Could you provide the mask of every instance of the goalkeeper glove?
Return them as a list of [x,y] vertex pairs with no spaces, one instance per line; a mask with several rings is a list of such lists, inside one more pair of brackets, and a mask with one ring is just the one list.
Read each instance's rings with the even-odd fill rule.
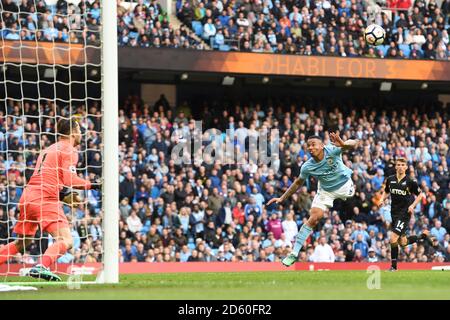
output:
[[60,192],[60,194],[59,196],[61,201],[65,204],[73,208],[77,207],[82,201],[78,193],[70,190],[68,188],[64,187],[63,188]]
[[70,189],[66,187],[63,187],[60,192],[59,195],[59,200],[62,201],[63,201],[63,199],[71,193]]

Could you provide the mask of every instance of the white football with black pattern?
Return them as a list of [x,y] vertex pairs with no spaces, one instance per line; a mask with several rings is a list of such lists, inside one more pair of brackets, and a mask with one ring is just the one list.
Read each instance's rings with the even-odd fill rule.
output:
[[371,45],[376,46],[383,44],[385,40],[386,34],[384,29],[380,26],[376,24],[371,24],[365,29],[364,33],[364,37],[366,42]]

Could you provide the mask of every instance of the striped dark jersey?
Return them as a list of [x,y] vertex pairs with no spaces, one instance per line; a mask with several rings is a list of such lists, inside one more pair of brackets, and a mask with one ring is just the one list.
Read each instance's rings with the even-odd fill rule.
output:
[[409,206],[413,203],[415,199],[413,195],[419,195],[421,191],[416,180],[414,180],[406,176],[398,182],[396,175],[392,175],[387,178],[385,184],[385,192],[389,192],[391,196],[391,215],[401,215],[406,213]]

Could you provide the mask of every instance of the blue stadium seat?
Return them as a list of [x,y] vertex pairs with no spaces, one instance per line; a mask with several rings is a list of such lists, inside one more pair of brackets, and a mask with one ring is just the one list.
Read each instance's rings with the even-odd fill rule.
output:
[[188,243],[188,245],[187,245],[190,250],[194,250],[196,247],[195,243]]
[[52,5],[46,4],[46,9],[50,9],[51,13],[51,15],[53,15],[57,14],[57,9],[56,5]]
[[384,46],[383,45],[379,45],[374,47],[375,52],[377,52],[378,53],[381,49],[381,51],[385,51],[383,49]]
[[220,51],[230,51],[230,47],[231,46],[227,45],[223,44],[225,45],[220,45],[219,48]]
[[399,47],[399,49],[403,51],[405,57],[409,57],[411,50],[409,45],[404,44],[400,44]]
[[398,20],[400,19],[399,15],[396,15],[394,21],[393,25],[395,26]]
[[139,35],[139,33],[137,32],[130,32],[129,35],[130,38],[132,38],[136,39]]
[[192,28],[197,36],[201,36],[203,32],[203,26],[201,22],[197,21],[193,21],[192,24]]
[[215,42],[215,36],[211,36],[213,37],[210,37],[210,47],[212,47],[214,49],[218,49],[218,46]]
[[377,47],[377,49],[381,49],[383,53],[383,54],[385,57],[389,48],[389,45],[381,45]]

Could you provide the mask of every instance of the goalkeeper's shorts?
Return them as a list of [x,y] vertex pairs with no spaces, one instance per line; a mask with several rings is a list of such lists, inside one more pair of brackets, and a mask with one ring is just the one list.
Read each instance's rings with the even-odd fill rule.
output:
[[54,234],[60,229],[65,228],[70,228],[69,224],[63,210],[62,206],[60,202],[45,202],[39,203],[37,202],[23,203],[22,198],[19,207],[20,213],[19,218],[14,228],[14,232],[20,235],[33,236],[35,235],[38,228],[43,232]]

